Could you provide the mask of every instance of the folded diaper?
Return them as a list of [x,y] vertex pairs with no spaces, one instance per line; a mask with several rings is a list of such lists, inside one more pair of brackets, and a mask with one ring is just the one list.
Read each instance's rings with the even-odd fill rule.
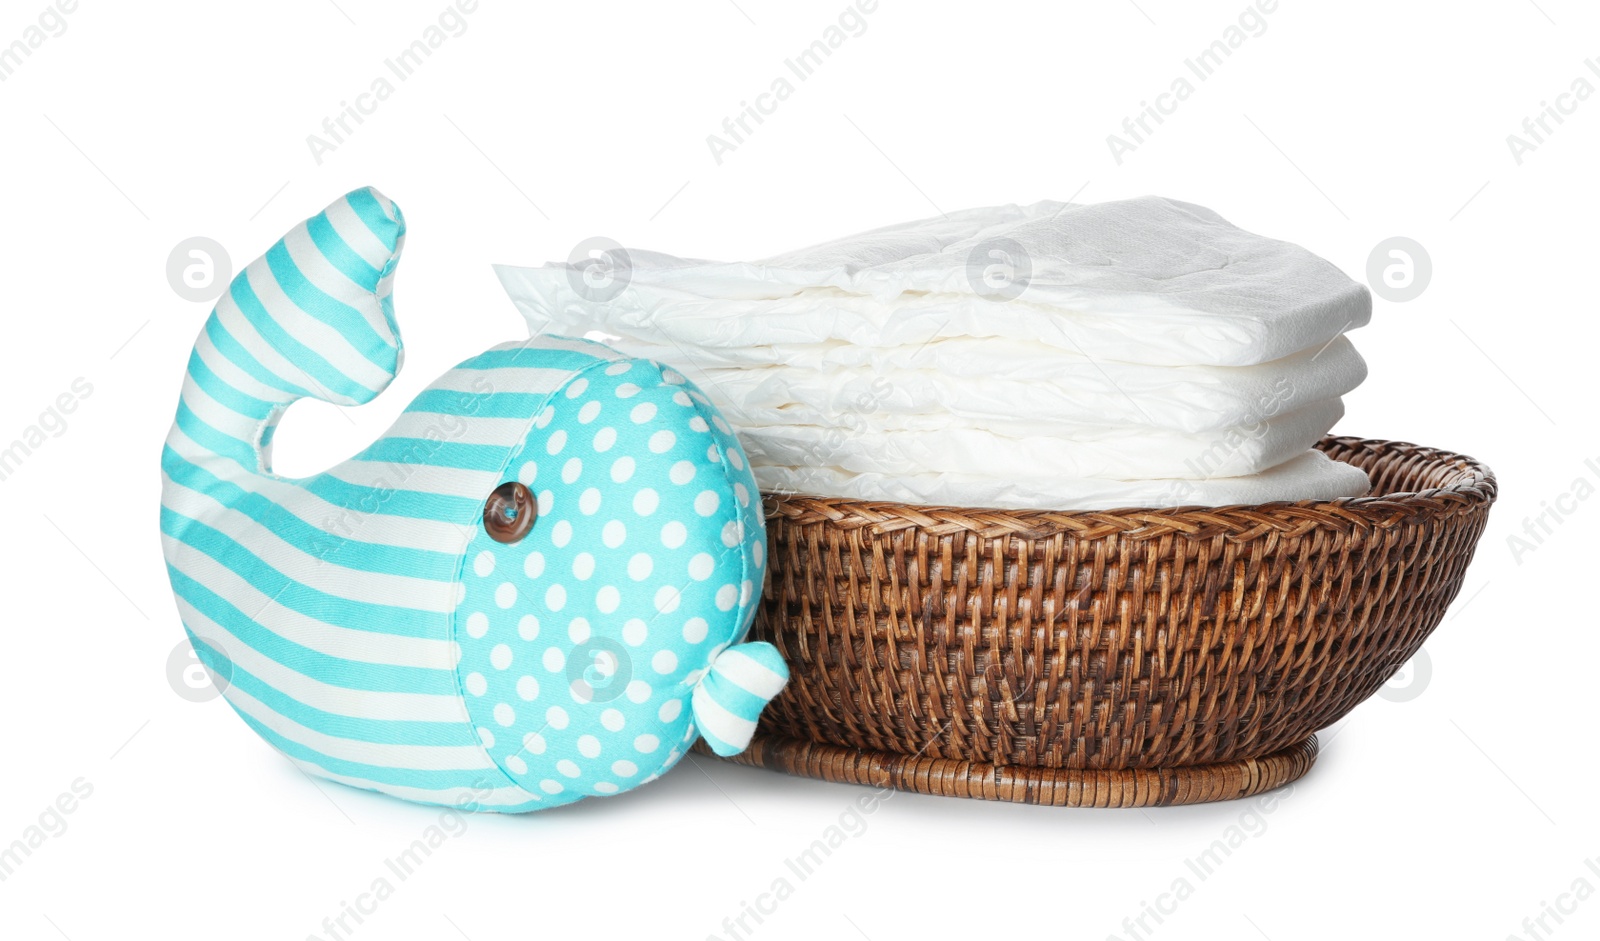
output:
[[[977,474],[997,472],[1065,477],[1133,479],[1213,476],[1230,478],[1270,468],[1311,448],[1342,413],[1342,402],[1335,397],[1249,426],[1198,435],[1129,426],[1085,425],[1066,432],[1007,435],[985,428],[951,423],[940,429],[888,429],[872,423],[869,415],[858,425],[742,425],[740,415],[728,413],[755,467],[767,464],[786,466],[833,465],[847,471],[903,475],[929,472]],[[719,396],[710,390],[713,405]]]
[[[1366,377],[1366,365],[1349,340],[1340,336],[1320,350],[1306,350],[1268,363],[1243,367],[1167,367],[1094,360],[1077,353],[1055,352],[1042,357],[1036,347],[1003,339],[952,338],[918,346],[873,349],[843,344],[681,349],[628,338],[622,342],[632,354],[673,363],[702,388],[710,390],[723,410],[742,416],[746,424],[828,424],[826,417],[869,420],[890,428],[940,428],[958,419],[1014,434],[1069,432],[1082,425],[1149,426],[1195,434],[1246,425],[1343,395]],[[896,422],[901,416],[926,418],[924,422]]]
[[595,334],[628,353],[673,363],[701,387],[737,430],[762,488],[856,498],[967,506],[1076,509],[1333,498],[1366,492],[1365,474],[1308,450],[1343,415],[1341,396],[1363,381],[1367,367],[1343,333],[1368,322],[1371,306],[1368,290],[1299,246],[1243,232],[1203,207],[1152,196],[1094,205],[1049,202],[963,211],[875,230],[755,262],[719,263],[630,250],[618,291],[598,297],[572,264],[496,270],[533,330]]
[[1266,471],[1245,477],[1124,481],[1107,479],[1008,475],[991,472],[982,474],[910,474],[856,473],[825,466],[794,467],[752,464],[753,473],[763,493],[805,494],[928,505],[1014,509],[1102,510],[1131,507],[1217,506],[1303,500],[1327,500],[1364,494],[1368,488],[1368,478],[1359,468],[1329,459],[1321,451],[1308,451]]
[[[1052,202],[974,210],[888,227],[751,263],[713,263],[632,250],[622,303],[595,304],[567,264],[533,268],[496,267],[503,283],[528,319],[567,330],[576,322],[614,335],[668,338],[687,347],[748,347],[782,343],[846,342],[872,348],[923,344],[937,337],[1003,337],[1108,360],[1169,365],[1252,365],[1317,347],[1370,319],[1370,293],[1335,267],[1298,246],[1244,232],[1203,207],[1153,196],[1091,205]],[[1017,298],[1000,303],[979,290],[985,269],[1004,260],[1025,287]]]

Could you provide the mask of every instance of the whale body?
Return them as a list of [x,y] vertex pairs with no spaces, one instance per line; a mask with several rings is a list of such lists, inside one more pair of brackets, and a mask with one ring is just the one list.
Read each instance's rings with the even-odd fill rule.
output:
[[671,368],[581,339],[543,336],[496,346],[457,365],[419,394],[386,434],[347,461],[313,477],[289,480],[271,472],[273,432],[288,405],[307,396],[346,406],[370,401],[391,382],[403,359],[391,291],[406,228],[399,208],[373,189],[354,191],[296,227],[237,276],[211,313],[195,345],[162,459],[161,538],[178,609],[195,650],[243,721],[298,766],[320,777],[421,802],[517,813],[620,792],[654,779],[681,759],[698,734],[722,755],[743,750],[764,705],[789,676],[774,647],[743,642],[763,584],[765,535],[756,485],[734,434],[701,392]]

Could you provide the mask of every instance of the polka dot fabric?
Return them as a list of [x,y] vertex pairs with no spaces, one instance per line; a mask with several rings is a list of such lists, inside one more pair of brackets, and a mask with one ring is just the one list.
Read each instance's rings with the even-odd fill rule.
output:
[[622,791],[653,779],[679,761],[696,735],[693,695],[718,655],[742,638],[751,621],[764,570],[764,528],[756,486],[732,431],[700,391],[672,369],[644,360],[619,360],[584,369],[551,395],[505,472],[537,495],[538,517],[530,533],[518,543],[502,544],[480,531],[463,558],[464,595],[454,617],[453,638],[460,651],[457,673],[470,720],[493,764],[545,806]]
[[161,541],[174,599],[193,648],[230,706],[253,732],[308,775],[425,804],[518,813],[627,790],[676,763],[697,733],[722,754],[745,748],[760,710],[788,678],[775,647],[743,641],[762,579],[764,532],[755,485],[735,437],[704,396],[671,370],[584,339],[543,334],[485,349],[432,380],[383,434],[343,463],[300,479],[273,473],[270,452],[283,411],[306,396],[342,404],[370,401],[392,382],[402,353],[391,288],[407,230],[400,208],[376,191],[362,188],[295,226],[232,280],[197,337],[161,460]]

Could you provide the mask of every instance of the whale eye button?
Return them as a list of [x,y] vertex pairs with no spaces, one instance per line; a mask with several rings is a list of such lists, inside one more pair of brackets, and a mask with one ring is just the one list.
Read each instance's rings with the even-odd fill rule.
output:
[[483,513],[484,528],[490,537],[500,543],[515,543],[524,538],[531,530],[537,517],[537,504],[532,494],[526,486],[519,482],[512,481],[503,484],[496,488],[485,501]]

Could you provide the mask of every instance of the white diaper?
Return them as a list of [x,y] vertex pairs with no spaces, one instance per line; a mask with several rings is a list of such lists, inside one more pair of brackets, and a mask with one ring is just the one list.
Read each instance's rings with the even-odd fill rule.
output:
[[[1364,380],[1367,366],[1348,339],[1340,336],[1320,350],[1308,350],[1267,363],[1244,367],[1166,367],[1092,360],[1077,354],[1038,355],[1037,349],[1009,340],[956,338],[923,345],[876,350],[844,344],[688,351],[627,338],[612,341],[634,354],[674,364],[726,409],[739,412],[752,424],[834,424],[825,417],[889,428],[939,428],[955,418],[1014,434],[1062,433],[1083,425],[1146,426],[1195,433],[1248,425],[1345,394]],[[736,365],[728,352],[737,352],[752,365]],[[928,421],[907,423],[898,420],[912,415]]]
[[1083,426],[1063,433],[1008,436],[991,429],[949,422],[942,429],[888,430],[865,415],[857,425],[753,425],[737,412],[725,409],[754,465],[835,466],[847,471],[904,475],[924,473],[986,474],[999,472],[1039,476],[1135,479],[1246,475],[1270,468],[1311,448],[1343,412],[1340,399],[1330,399],[1251,425],[1198,435],[1132,426]]
[[[610,334],[668,338],[689,347],[744,347],[837,340],[873,348],[922,344],[936,337],[1003,337],[1108,360],[1169,365],[1251,365],[1317,347],[1370,320],[1370,293],[1335,267],[1298,246],[1244,232],[1205,208],[1157,196],[1090,205],[1051,202],[973,210],[892,226],[755,262],[715,263],[631,250],[627,289],[613,303],[595,303],[568,265],[495,269],[514,300],[535,327],[597,329]],[[1008,259],[1014,277],[1027,285],[1015,299],[998,301],[978,289],[995,283],[988,271]]]
[[1205,208],[1154,196],[1088,206],[1050,202],[972,210],[896,225],[755,262],[719,263],[630,250],[614,291],[598,294],[571,264],[496,270],[533,330],[595,336],[626,352],[674,364],[699,386],[736,427],[763,487],[845,497],[968,506],[1077,509],[1334,498],[1366,492],[1366,475],[1308,450],[1344,414],[1340,397],[1365,379],[1366,364],[1342,333],[1367,323],[1372,307],[1367,289],[1299,246],[1243,232]]
[[997,475],[852,473],[835,467],[751,466],[762,492],[807,494],[928,505],[1016,509],[1097,510],[1145,507],[1210,506],[1308,500],[1327,500],[1364,494],[1369,486],[1365,473],[1356,467],[1331,460],[1319,451],[1309,451],[1266,471],[1248,477],[1128,481],[1089,478],[1027,477]]

